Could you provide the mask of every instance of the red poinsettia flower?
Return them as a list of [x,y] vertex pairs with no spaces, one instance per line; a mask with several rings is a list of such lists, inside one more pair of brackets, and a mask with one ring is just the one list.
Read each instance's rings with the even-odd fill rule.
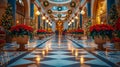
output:
[[120,32],[120,18],[118,18],[118,20],[116,22],[115,26],[115,30],[119,30]]
[[37,34],[43,34],[47,33],[47,31],[43,29],[38,29],[37,32]]
[[81,29],[77,29],[76,31],[75,29],[75,33],[79,33],[78,34],[80,33],[83,34],[85,32]]
[[11,32],[15,35],[28,35],[32,33],[33,32],[33,28],[27,25],[23,24],[19,24],[19,25],[12,26],[10,30],[11,30]]
[[5,32],[0,30],[0,34],[5,34]]
[[5,40],[0,40],[0,44],[5,43]]
[[112,35],[112,33],[114,30],[115,29],[111,26],[107,24],[96,24],[98,25],[94,25],[90,27],[90,34],[94,39],[94,36],[99,35],[101,35],[103,37],[108,36],[110,39]]
[[120,38],[113,38],[113,42],[120,42]]

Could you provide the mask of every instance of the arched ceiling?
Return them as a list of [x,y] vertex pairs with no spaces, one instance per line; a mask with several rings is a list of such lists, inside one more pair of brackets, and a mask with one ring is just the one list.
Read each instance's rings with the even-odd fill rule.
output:
[[42,8],[44,12],[43,13],[49,17],[52,21],[56,21],[61,20],[66,21],[70,19],[71,15],[75,13],[76,9],[78,9],[79,4],[80,6],[80,1],[82,0],[39,0],[40,4],[40,5]]

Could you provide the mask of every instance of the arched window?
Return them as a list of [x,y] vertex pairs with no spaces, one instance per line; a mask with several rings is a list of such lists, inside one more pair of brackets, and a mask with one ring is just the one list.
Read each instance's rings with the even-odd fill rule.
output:
[[25,11],[24,3],[23,0],[16,0],[16,23],[24,23]]

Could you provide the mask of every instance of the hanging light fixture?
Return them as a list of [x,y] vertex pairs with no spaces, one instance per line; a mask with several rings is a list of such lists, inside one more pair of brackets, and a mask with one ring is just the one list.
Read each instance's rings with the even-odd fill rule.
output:
[[75,19],[78,19],[78,16],[75,16]]
[[83,10],[82,9],[80,13],[83,15],[85,14],[85,11]]
[[72,19],[72,22],[74,22],[74,19]]
[[40,15],[40,12],[38,11],[37,10],[36,15]]
[[47,18],[44,16],[42,16],[42,19],[45,20]]
[[47,18],[46,22],[48,23],[49,21]]

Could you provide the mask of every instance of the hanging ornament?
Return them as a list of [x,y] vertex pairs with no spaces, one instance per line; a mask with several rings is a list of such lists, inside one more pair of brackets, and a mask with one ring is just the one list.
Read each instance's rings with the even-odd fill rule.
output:
[[71,7],[75,7],[76,5],[76,4],[73,0],[70,4]]
[[68,10],[68,14],[72,14],[72,10]]
[[44,1],[43,4],[45,7],[49,6],[49,2],[48,1]]
[[50,8],[47,12],[49,14],[53,13],[52,12]]

